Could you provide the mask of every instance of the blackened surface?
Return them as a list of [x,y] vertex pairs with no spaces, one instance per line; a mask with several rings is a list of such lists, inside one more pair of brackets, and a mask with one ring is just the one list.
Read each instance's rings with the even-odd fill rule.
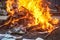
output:
[[45,40],[60,40],[60,28],[58,28],[58,29],[52,32]]

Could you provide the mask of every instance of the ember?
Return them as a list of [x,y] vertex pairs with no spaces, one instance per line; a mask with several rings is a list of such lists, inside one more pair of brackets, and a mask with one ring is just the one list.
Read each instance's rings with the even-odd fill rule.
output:
[[[6,2],[6,6],[7,8],[6,9],[8,13],[9,18],[9,22],[8,20],[4,25],[7,25],[5,26],[10,25],[11,26],[12,24],[13,27],[18,26],[14,24],[18,23],[18,25],[22,25],[27,28],[25,29],[28,29],[27,32],[28,30],[33,31],[37,30],[41,31],[45,31],[50,32],[54,29],[55,29],[55,25],[58,24],[58,19],[53,19],[50,13],[50,9],[48,4],[47,4],[46,0],[42,1],[44,0],[7,0]],[[14,25],[16,26],[13,26]]]

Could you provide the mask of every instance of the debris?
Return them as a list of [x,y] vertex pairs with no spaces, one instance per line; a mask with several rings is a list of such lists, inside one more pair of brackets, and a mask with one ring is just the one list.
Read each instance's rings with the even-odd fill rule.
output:
[[35,40],[33,39],[27,39],[23,38],[23,40]]
[[35,39],[38,40],[45,40],[39,37]]

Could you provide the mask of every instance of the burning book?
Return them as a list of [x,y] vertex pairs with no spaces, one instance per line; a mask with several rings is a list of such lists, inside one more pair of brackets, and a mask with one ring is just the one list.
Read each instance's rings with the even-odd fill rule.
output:
[[[8,13],[8,16],[10,16],[10,20],[6,22],[9,22],[7,23],[3,24],[7,26],[9,23],[10,27],[11,25],[15,25],[15,23],[18,23],[20,26],[22,23],[23,26],[29,29],[32,29],[30,31],[34,30],[33,31],[37,30],[38,32],[38,30],[41,31],[45,31],[50,32],[54,29],[56,24],[58,24],[58,19],[53,19],[50,13],[50,9],[48,4],[52,4],[50,3],[45,0],[44,1],[42,0],[7,0],[6,2],[6,6],[7,8],[6,9]],[[56,22],[56,20],[57,20],[57,21]]]

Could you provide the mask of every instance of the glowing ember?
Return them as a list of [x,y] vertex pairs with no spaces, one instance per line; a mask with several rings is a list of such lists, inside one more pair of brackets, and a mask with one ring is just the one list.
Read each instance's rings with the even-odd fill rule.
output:
[[[48,32],[51,32],[55,28],[53,24],[55,24],[56,23],[57,24],[58,23],[58,20],[55,19],[52,19],[51,15],[49,11],[50,11],[50,8],[48,7],[48,4],[46,3],[46,0],[43,1],[43,0],[8,0],[6,1],[6,6],[7,8],[6,9],[8,13],[8,16],[11,16],[12,18],[9,19],[12,19],[13,18],[13,20],[12,21],[10,20],[12,24],[13,23],[14,24],[16,22],[20,21],[21,19],[26,19],[29,20],[28,23],[26,21],[27,25],[26,25],[28,28],[33,27],[33,29],[32,30],[43,30]],[[16,16],[16,15],[19,15],[19,17]],[[8,25],[5,23],[5,25]],[[34,26],[36,25],[37,27]],[[16,18],[17,17],[17,18]],[[53,21],[53,22],[52,22]],[[38,25],[38,26],[37,25]],[[35,27],[35,28],[34,27]]]

